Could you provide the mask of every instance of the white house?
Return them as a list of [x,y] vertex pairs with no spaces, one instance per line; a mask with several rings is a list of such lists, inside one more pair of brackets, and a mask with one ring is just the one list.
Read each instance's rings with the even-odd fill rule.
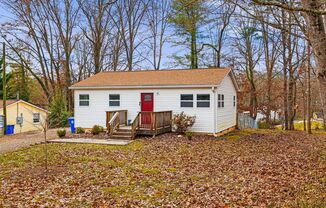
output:
[[230,68],[211,68],[209,69],[158,70],[118,72],[102,72],[73,85],[70,89],[74,90],[74,100],[75,106],[74,111],[75,123],[76,127],[90,128],[94,125],[99,125],[106,126],[111,130],[111,134],[118,131],[122,124],[128,126],[133,135],[143,129],[147,128],[156,131],[152,134],[163,133],[159,129],[166,127],[171,130],[171,122],[172,115],[183,111],[188,115],[196,116],[196,122],[190,131],[215,134],[236,126],[237,102],[237,93],[238,87],[235,80],[234,74]]

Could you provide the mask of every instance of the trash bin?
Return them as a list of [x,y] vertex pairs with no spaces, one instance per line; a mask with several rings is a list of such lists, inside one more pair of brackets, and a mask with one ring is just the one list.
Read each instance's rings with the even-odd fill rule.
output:
[[75,124],[74,117],[71,117],[68,119],[69,121],[71,133],[75,133]]
[[15,125],[7,125],[6,132],[7,135],[11,135],[14,134],[14,129]]

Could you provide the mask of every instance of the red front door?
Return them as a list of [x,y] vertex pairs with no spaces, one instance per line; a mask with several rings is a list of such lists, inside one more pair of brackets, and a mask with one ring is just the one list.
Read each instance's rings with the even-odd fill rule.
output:
[[154,108],[154,94],[152,93],[141,93],[141,103],[142,119],[141,117],[142,124],[151,124],[152,117],[151,112],[153,112]]

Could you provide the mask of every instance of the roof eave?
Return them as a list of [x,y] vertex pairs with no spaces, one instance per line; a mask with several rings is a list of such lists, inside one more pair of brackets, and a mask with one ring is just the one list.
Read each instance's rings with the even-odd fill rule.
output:
[[154,89],[154,88],[158,89],[162,88],[164,89],[181,88],[207,88],[216,87],[219,85],[217,84],[205,84],[201,85],[201,84],[199,85],[154,85],[136,86],[73,86],[69,87],[69,89],[74,90],[78,90],[97,89]]

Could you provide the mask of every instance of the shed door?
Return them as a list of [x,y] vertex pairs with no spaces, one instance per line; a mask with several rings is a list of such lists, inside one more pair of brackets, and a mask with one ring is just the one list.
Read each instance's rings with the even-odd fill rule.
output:
[[141,93],[141,106],[142,116],[141,120],[142,124],[151,124],[151,120],[152,116],[151,117],[151,112],[153,112],[154,106],[154,94],[152,93]]

